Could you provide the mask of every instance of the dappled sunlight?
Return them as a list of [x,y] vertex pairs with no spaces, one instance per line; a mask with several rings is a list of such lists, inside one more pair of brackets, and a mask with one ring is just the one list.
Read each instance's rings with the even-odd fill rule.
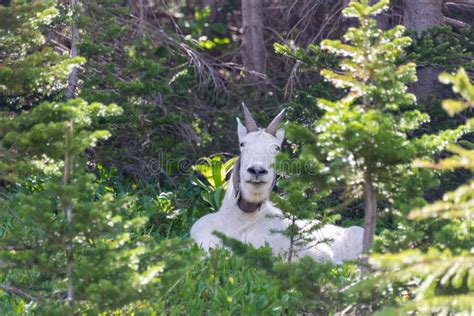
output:
[[0,0],[0,315],[469,315],[474,313],[474,144],[473,29],[474,3],[470,0],[242,0],[150,1],[92,0],[48,1]]

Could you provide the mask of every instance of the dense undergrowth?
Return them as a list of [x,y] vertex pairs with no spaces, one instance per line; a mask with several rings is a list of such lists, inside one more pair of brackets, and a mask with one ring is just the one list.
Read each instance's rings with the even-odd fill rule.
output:
[[[0,5],[0,119],[0,315],[74,314],[109,315],[266,315],[334,314],[339,312],[372,313],[472,313],[474,283],[472,205],[472,120],[473,88],[468,79],[474,68],[472,57],[472,28],[458,30],[445,26],[434,27],[419,36],[400,27],[381,35],[370,18],[386,1],[373,8],[365,1],[356,1],[348,13],[359,18],[365,28],[348,31],[344,44],[333,40],[298,48],[294,42],[272,43],[276,54],[269,54],[268,87],[255,87],[230,56],[239,47],[238,32],[224,24],[234,22],[238,3],[226,0],[215,18],[210,9],[186,4],[164,9],[162,17],[140,18],[140,9],[117,1],[84,0],[77,18],[81,36],[78,46],[81,57],[69,58],[64,53],[69,40],[64,38],[74,16],[64,3],[12,1],[8,6]],[[221,236],[227,248],[205,253],[189,240],[190,227],[200,216],[219,210],[237,149],[234,121],[241,100],[250,100],[258,121],[265,122],[282,107],[288,108],[287,142],[280,158],[292,162],[285,168],[277,165],[280,175],[272,200],[291,219],[306,217],[345,226],[364,224],[364,208],[361,170],[373,169],[372,178],[378,193],[378,216],[369,274],[361,275],[360,261],[341,264],[318,263],[308,258],[295,262],[273,257],[269,248],[255,249]],[[415,102],[403,85],[414,80],[415,64],[449,72],[465,67],[454,76],[444,75],[443,81],[455,87],[440,86],[436,95]],[[63,103],[68,74],[73,66],[80,68],[79,98]],[[296,173],[297,166],[310,161],[318,174]],[[299,65],[300,84],[290,84],[294,68],[286,66],[293,63]],[[375,139],[380,149],[372,156],[365,154],[366,145]],[[361,51],[372,54],[368,63],[360,63]],[[74,210],[74,225],[67,221],[67,210]],[[75,300],[69,300],[69,288],[75,289]],[[374,100],[359,102],[365,94]],[[446,145],[458,141],[459,147]]]

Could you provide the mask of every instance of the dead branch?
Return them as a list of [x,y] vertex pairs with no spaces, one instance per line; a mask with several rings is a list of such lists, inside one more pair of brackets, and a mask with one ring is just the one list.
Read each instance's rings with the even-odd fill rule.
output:
[[443,17],[443,22],[447,24],[449,24],[456,27],[461,28],[468,27],[468,24],[458,20],[456,20],[452,18],[447,17]]
[[447,2],[443,4],[445,5],[443,6],[449,7],[453,6],[454,7],[458,7],[458,8],[471,10],[474,9],[474,3],[465,3],[451,2]]
[[[212,82],[213,86],[218,90],[222,90],[226,88],[223,80],[219,75],[211,63],[203,56],[198,52],[194,50],[183,41],[182,36],[177,35],[181,40],[177,40],[162,30],[157,28],[145,20],[142,25],[143,29],[150,37],[159,42],[163,42],[169,46],[181,52],[185,55],[188,56],[190,64],[195,68],[198,78],[200,82]],[[122,24],[129,24],[130,20],[122,16],[117,16],[118,22]],[[131,15],[130,18],[136,22],[141,23],[138,17]]]
[[452,2],[457,4],[472,5],[470,6],[474,5],[474,0],[446,0],[448,4]]

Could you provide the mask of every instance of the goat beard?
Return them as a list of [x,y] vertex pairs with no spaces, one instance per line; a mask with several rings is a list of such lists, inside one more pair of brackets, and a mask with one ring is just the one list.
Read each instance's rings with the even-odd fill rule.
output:
[[254,203],[261,203],[268,199],[271,191],[270,185],[269,183],[265,183],[254,185],[256,184],[248,183],[245,182],[241,184],[241,192],[242,198],[249,202]]

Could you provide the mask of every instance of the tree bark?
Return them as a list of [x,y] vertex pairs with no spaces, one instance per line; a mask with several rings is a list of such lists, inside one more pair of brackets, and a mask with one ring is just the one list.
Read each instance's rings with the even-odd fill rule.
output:
[[442,22],[443,18],[442,10],[443,0],[404,0],[404,23],[406,27],[416,30],[419,35],[425,30],[433,26]]
[[[443,17],[442,10],[443,0],[404,0],[404,25],[409,29],[414,29],[418,35],[421,35],[423,31],[435,25],[443,23]],[[420,101],[430,96],[436,97],[442,90],[441,85],[437,79],[441,70],[430,66],[419,66],[417,70],[418,81],[410,86],[410,91],[414,93]]]
[[[67,301],[70,306],[74,306],[73,263],[73,213],[72,202],[70,197],[66,195],[64,203],[64,209],[68,230],[68,237],[66,247],[66,267],[67,289]],[[73,123],[71,120],[69,128],[65,136],[65,153],[64,164],[63,185],[66,186],[70,184],[72,173],[73,160],[70,150],[70,142],[73,136]],[[79,40],[79,32],[77,24],[77,20],[78,0],[70,0],[70,4],[72,12],[71,35],[71,43],[70,58],[78,57],[77,44]],[[73,67],[68,79],[67,93],[66,94],[67,100],[74,98],[78,80],[76,67]]]
[[414,83],[409,86],[409,91],[415,94],[418,100],[422,100],[431,97],[435,98],[441,95],[443,91],[443,85],[439,82],[438,77],[442,71],[439,67],[427,65],[428,66],[417,66],[417,74],[418,80]]
[[246,69],[251,72],[250,78],[254,81],[260,81],[265,72],[266,66],[266,53],[264,44],[263,27],[263,0],[242,0],[242,15],[243,37],[243,62]]
[[[70,0],[70,4],[72,12],[73,12],[71,26],[71,47],[69,57],[73,58],[78,56],[77,45],[79,38],[79,32],[77,24],[77,20],[78,0]],[[76,88],[78,83],[77,72],[77,68],[73,67],[69,75],[66,96],[68,100],[74,98]]]
[[364,183],[363,187],[364,191],[364,207],[365,213],[364,224],[363,247],[363,252],[366,253],[372,245],[375,233],[376,224],[377,216],[377,202],[376,195],[374,187],[373,180],[369,172],[366,171],[364,177]]
[[[388,15],[385,13],[384,13],[377,15],[375,18],[377,22],[378,27],[383,30],[387,30],[390,28],[390,24]],[[379,2],[381,0],[369,0],[369,4],[372,5],[373,5]]]
[[[68,232],[66,248],[66,266],[67,288],[67,301],[70,306],[74,306],[74,296],[73,273],[73,226],[73,211],[71,198],[65,195],[63,204],[68,228]],[[65,138],[65,143],[66,151],[64,160],[63,181],[63,185],[66,186],[70,184],[72,173],[73,160],[70,151],[70,142],[72,138],[73,134],[73,122],[69,122],[69,127],[66,133]]]

